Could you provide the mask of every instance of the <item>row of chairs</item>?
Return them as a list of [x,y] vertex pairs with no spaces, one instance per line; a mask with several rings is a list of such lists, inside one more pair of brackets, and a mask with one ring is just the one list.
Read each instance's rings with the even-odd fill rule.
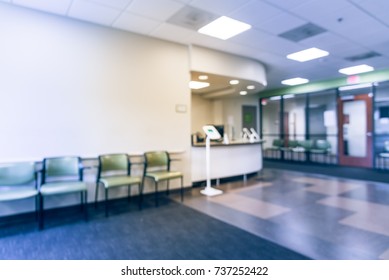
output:
[[324,157],[330,154],[331,150],[331,145],[329,141],[324,139],[310,140],[294,140],[290,139],[286,141],[282,139],[274,139],[271,147],[267,148],[265,151],[266,156],[272,158],[280,158],[283,151],[285,159],[292,159],[296,156],[298,160],[306,160],[305,158],[309,152],[310,159],[316,161],[321,157],[325,158]]
[[[31,198],[35,198],[35,212],[41,230],[44,226],[44,201],[46,197],[54,195],[73,193],[80,193],[81,207],[85,215],[85,220],[88,220],[87,206],[87,185],[83,178],[84,169],[81,158],[76,156],[66,156],[64,157],[57,157],[45,158],[42,163],[42,167],[38,171],[34,162],[20,162],[0,165],[0,202],[10,201]],[[131,162],[128,154],[107,154],[98,156],[98,169],[96,181],[95,204],[97,206],[99,188],[103,188],[105,192],[105,215],[108,216],[109,190],[118,187],[128,187],[128,198],[130,198],[131,190],[131,186],[138,185],[139,191],[139,207],[141,210],[142,204],[144,183],[146,178],[150,179],[154,182],[155,190],[155,203],[158,207],[158,186],[160,181],[167,181],[167,193],[169,193],[169,180],[174,179],[181,179],[181,201],[183,201],[183,173],[170,170],[170,164],[171,160],[168,152],[164,151],[144,152],[144,169],[143,176],[135,176],[131,175]]]

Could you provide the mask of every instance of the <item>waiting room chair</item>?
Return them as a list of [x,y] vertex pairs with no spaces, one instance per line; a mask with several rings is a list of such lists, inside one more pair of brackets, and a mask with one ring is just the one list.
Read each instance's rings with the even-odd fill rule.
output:
[[384,148],[383,152],[379,153],[379,156],[382,162],[384,170],[385,169],[387,169],[387,161],[389,158],[389,141],[384,141],[384,145],[383,149]]
[[181,179],[181,202],[183,202],[183,173],[176,171],[171,171],[170,166],[171,160],[168,152],[164,151],[154,151],[152,152],[148,152],[144,153],[145,166],[144,173],[144,179],[147,178],[153,180],[155,187],[155,205],[158,206],[158,186],[159,182],[163,181],[167,181],[167,194],[169,194],[169,181],[173,179]]
[[131,164],[129,158],[127,154],[108,154],[104,155],[99,155],[99,164],[97,177],[96,184],[95,201],[95,205],[97,205],[99,185],[103,185],[105,192],[105,215],[108,216],[108,210],[109,190],[115,188],[124,186],[128,186],[128,198],[130,201],[131,191],[131,186],[137,184],[139,188],[139,208],[141,208],[143,187],[142,184],[142,178],[139,176],[131,176]]
[[35,210],[36,218],[38,218],[38,198],[37,179],[37,175],[35,171],[35,164],[32,162],[17,162],[19,163],[0,164],[0,203],[3,202],[12,201],[31,198],[35,198]]
[[298,146],[292,149],[293,153],[298,157],[293,156],[293,159],[296,159],[301,161],[305,161],[309,159],[310,152],[313,146],[313,140],[300,140],[302,141],[298,141]]
[[42,181],[39,189],[40,201],[40,229],[44,228],[44,198],[48,196],[68,194],[71,193],[80,193],[81,206],[85,216],[85,220],[87,220],[87,186],[83,179],[83,170],[80,157],[72,156],[66,156],[62,157],[45,158],[43,161],[42,174]]
[[297,147],[298,145],[298,141],[296,140],[288,139],[287,142],[285,140],[285,146],[280,148],[283,151],[284,155],[284,159],[289,160],[293,159],[292,158],[293,149]]
[[311,156],[311,160],[315,161],[319,161],[320,157],[324,163],[326,156],[327,158],[331,150],[331,145],[329,141],[324,139],[319,139],[315,141],[313,146],[310,150]]
[[274,158],[281,158],[281,152],[280,154],[281,149],[284,145],[284,140],[280,139],[274,139],[272,142],[272,146],[265,149],[265,153],[267,157]]

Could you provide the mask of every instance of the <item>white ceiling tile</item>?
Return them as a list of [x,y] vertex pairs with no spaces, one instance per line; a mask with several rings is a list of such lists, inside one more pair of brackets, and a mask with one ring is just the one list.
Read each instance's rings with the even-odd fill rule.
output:
[[243,5],[247,4],[250,0],[215,0],[211,1],[207,0],[193,0],[190,5],[209,12],[220,15],[225,15],[227,16],[232,12]]
[[379,1],[365,0],[351,0],[352,3],[369,13],[375,17],[389,26],[389,19],[388,15],[389,7],[389,1],[383,0]]
[[8,3],[12,1],[10,0],[0,0],[2,2],[7,2]]
[[107,6],[88,1],[80,0],[75,0],[69,11],[68,16],[75,18],[80,19],[87,21],[104,25],[111,25],[118,16],[120,15],[121,11]]
[[190,4],[193,0],[176,0],[174,1],[186,4]]
[[136,33],[147,34],[148,34],[155,30],[162,22],[147,18],[134,14],[127,12],[125,12],[113,23],[113,27]]
[[72,2],[72,0],[55,0],[57,1],[49,0],[13,0],[12,2],[15,4],[35,9],[52,13],[58,14],[65,15],[69,8]]
[[274,36],[258,29],[254,28],[253,28],[235,36],[230,39],[229,40],[233,42],[252,47],[256,47],[261,49],[261,45],[265,42],[271,40]]
[[300,5],[310,1],[312,0],[264,0],[267,2],[272,5],[274,5],[286,10],[297,7]]
[[365,46],[373,44],[378,44],[389,40],[389,28],[378,22],[372,19],[367,20],[359,22],[352,27],[342,30],[343,36],[350,39],[359,44]]
[[260,28],[261,24],[265,22],[273,17],[282,13],[283,12],[279,9],[264,2],[255,1],[251,1],[249,4],[245,5],[241,8],[229,15],[233,18],[247,23],[252,25],[252,26]]
[[295,14],[324,28],[335,32],[342,33],[342,30],[348,29],[354,27],[362,21],[368,21],[372,17],[359,9],[349,2],[343,0],[337,1],[331,1],[330,5],[328,1],[314,0],[291,10]]
[[185,44],[189,44],[191,41],[191,37],[197,32],[192,30],[180,27],[180,26],[173,25],[169,23],[163,23],[150,33],[150,36],[181,43]]
[[324,50],[329,52],[330,56],[334,56],[343,58],[363,53],[369,50],[352,41],[339,36],[330,32],[326,32],[316,36],[305,39],[299,43],[307,48],[316,47]]
[[266,41],[262,43],[262,47],[266,50],[271,50],[271,52],[284,56],[286,59],[286,55],[287,55],[294,52],[300,51],[305,48],[303,48],[298,44],[294,42],[292,42],[280,37],[274,37],[270,40]]
[[184,6],[184,4],[171,0],[134,0],[130,5],[127,10],[133,13],[154,19],[158,20],[163,21],[167,20],[169,18]]
[[372,45],[371,48],[373,50],[377,52],[385,55],[389,57],[389,40],[386,41],[376,45]]
[[126,8],[132,1],[133,0],[89,0],[90,2],[94,2],[100,4],[106,5],[106,6],[122,10]]
[[270,33],[277,35],[287,31],[303,25],[307,23],[308,22],[286,12],[282,12],[281,14],[276,15],[263,23],[258,27]]

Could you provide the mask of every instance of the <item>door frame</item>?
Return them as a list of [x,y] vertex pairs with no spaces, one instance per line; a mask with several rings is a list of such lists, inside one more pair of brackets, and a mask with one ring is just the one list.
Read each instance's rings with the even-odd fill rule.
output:
[[[337,104],[338,110],[338,148],[339,164],[341,165],[359,167],[373,167],[373,105],[372,94],[366,93],[367,94],[350,95],[350,98],[345,99],[339,96]],[[343,113],[343,103],[348,102],[356,101],[357,100],[362,100],[366,102],[366,125],[367,123],[366,134],[367,152],[365,157],[358,157],[348,156],[344,154],[344,135],[343,126],[345,117]]]

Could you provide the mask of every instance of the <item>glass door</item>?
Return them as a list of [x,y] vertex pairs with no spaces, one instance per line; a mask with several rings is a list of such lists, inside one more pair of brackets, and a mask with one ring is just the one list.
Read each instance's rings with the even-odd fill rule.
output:
[[339,141],[338,145],[339,149],[339,163],[342,165],[362,167],[372,167],[372,134],[373,125],[372,104],[372,94],[361,94],[357,95],[344,95],[340,97],[338,101],[339,119]]

